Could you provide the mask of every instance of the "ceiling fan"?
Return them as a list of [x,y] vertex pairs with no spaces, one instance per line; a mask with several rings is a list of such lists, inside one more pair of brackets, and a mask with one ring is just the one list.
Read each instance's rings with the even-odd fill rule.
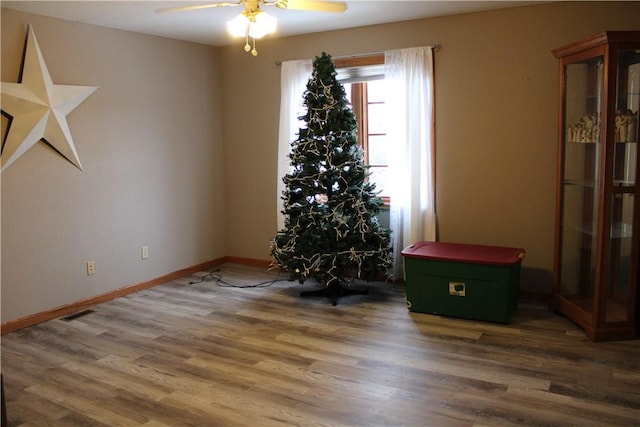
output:
[[[276,27],[276,19],[262,10],[259,6],[274,6],[280,9],[300,10],[304,11],[341,13],[347,10],[347,3],[338,1],[294,0],[239,0],[234,2],[227,2],[223,1],[204,4],[182,6],[157,9],[156,12],[160,13],[186,11],[212,8],[245,5],[245,10],[235,18],[227,23],[228,31],[235,36],[244,36],[246,41],[244,48],[246,52],[250,52],[254,56],[258,55],[255,46],[255,41],[274,31]],[[253,43],[252,48],[249,43],[250,37]]]

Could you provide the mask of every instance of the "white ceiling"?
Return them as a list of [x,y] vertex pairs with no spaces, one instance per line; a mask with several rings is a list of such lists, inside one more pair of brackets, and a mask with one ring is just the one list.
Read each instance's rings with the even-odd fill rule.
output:
[[[40,15],[124,30],[215,46],[224,46],[238,42],[226,33],[226,22],[243,10],[242,6],[203,9],[168,13],[156,13],[158,8],[212,3],[216,1],[149,1],[145,0],[133,1],[33,1],[29,0],[13,1],[1,0],[2,7]],[[274,7],[267,7],[266,11],[278,18],[278,29],[276,34],[268,37],[278,37],[401,21],[495,9],[540,3],[540,1],[357,1],[347,1],[348,8],[345,13],[310,12],[278,9]]]

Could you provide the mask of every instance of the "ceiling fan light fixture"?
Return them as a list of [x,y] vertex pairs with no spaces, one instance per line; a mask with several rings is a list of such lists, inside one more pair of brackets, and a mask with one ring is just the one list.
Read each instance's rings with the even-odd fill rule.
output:
[[253,17],[253,19],[249,19],[248,32],[250,37],[255,39],[259,39],[270,33],[274,32],[277,26],[277,22],[276,18],[262,11],[258,11]]
[[232,20],[227,22],[227,28],[230,34],[235,37],[243,37],[247,34],[250,21],[244,14],[239,14]]
[[[250,52],[254,56],[258,55],[255,46],[255,40],[275,31],[277,26],[277,22],[276,18],[264,12],[258,8],[257,10],[246,10],[227,23],[227,28],[230,34],[235,37],[245,37],[246,41],[245,46],[245,51]],[[251,38],[253,43],[253,48],[252,50],[248,39]]]

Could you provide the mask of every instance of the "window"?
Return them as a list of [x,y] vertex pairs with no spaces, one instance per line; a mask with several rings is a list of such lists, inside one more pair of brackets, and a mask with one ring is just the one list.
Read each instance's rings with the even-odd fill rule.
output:
[[357,118],[359,143],[363,148],[365,156],[365,164],[369,165],[371,174],[369,179],[376,184],[376,189],[387,206],[390,202],[388,165],[389,167],[389,146],[386,135],[386,127],[385,82],[381,79],[364,82],[343,84],[350,100]]
[[340,59],[334,60],[338,74],[338,78],[342,83],[354,110],[358,123],[358,137],[365,154],[365,162],[370,168],[371,175],[369,179],[376,184],[376,189],[387,207],[390,203],[389,178],[389,145],[386,135],[386,87],[384,77],[384,55],[374,55],[370,56]]

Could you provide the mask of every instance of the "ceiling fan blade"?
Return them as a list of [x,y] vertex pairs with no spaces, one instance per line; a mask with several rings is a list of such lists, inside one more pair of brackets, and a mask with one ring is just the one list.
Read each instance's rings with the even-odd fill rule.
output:
[[347,11],[347,4],[343,2],[323,1],[309,0],[277,0],[275,3],[277,7],[295,10],[300,10],[324,12],[330,12],[341,13]]
[[172,7],[157,9],[155,13],[163,13],[184,11],[197,10],[201,9],[221,7],[230,6],[237,6],[242,4],[244,0],[239,0],[236,2],[224,2],[204,4],[196,5],[184,6]]

